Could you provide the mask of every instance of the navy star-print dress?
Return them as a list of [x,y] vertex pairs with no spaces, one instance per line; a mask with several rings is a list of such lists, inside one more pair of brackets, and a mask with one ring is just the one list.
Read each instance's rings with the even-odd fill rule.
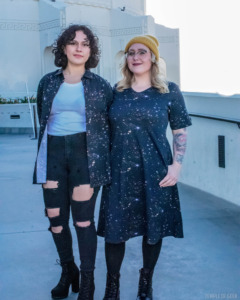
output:
[[98,227],[98,235],[105,237],[106,242],[113,243],[120,243],[136,236],[145,235],[149,244],[155,244],[162,238],[166,236],[183,237],[182,220],[177,185],[170,187],[160,187],[159,182],[167,175],[167,166],[172,164],[172,153],[166,135],[166,130],[169,122],[172,130],[184,128],[192,124],[186,109],[183,97],[176,83],[169,82],[169,93],[162,94],[157,89],[152,87],[142,92],[135,92],[131,87],[119,93],[114,87],[114,100],[109,112],[111,127],[111,153],[112,183],[103,188]]

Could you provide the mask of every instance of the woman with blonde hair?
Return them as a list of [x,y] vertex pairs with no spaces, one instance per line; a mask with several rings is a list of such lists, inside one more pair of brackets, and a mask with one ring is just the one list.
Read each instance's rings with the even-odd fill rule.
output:
[[[178,192],[176,184],[178,180],[186,148],[186,141],[187,137],[186,128],[191,122],[185,106],[183,97],[178,87],[175,83],[167,81],[164,62],[160,57],[158,49],[158,42],[155,37],[148,35],[133,37],[125,46],[125,61],[122,68],[123,79],[114,86],[114,94],[113,103],[110,108],[109,115],[111,126],[111,145],[112,183],[104,187],[102,198],[98,228],[98,234],[105,237],[105,249],[107,269],[107,281],[104,300],[120,299],[119,285],[120,269],[124,256],[126,240],[138,236],[143,236],[142,244],[143,262],[140,274],[137,300],[148,300],[153,299],[152,292],[152,280],[153,272],[159,256],[163,238],[167,236],[173,236],[177,238],[183,238],[182,220]],[[166,130],[169,123],[173,134],[173,156],[166,135]]]

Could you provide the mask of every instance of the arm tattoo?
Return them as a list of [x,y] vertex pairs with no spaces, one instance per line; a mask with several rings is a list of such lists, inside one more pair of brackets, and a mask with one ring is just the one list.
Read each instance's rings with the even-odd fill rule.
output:
[[182,164],[186,149],[187,137],[186,129],[183,130],[185,131],[181,133],[177,133],[173,135],[173,142],[174,160],[176,161],[180,164]]

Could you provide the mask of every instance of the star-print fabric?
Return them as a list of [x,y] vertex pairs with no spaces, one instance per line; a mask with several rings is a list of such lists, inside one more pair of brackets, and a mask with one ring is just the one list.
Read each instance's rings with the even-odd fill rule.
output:
[[118,243],[126,241],[130,238],[142,235],[147,236],[148,244],[155,244],[162,238],[168,236],[183,237],[182,220],[177,185],[170,187],[160,187],[159,182],[167,175],[168,165],[172,164],[172,155],[170,146],[166,136],[166,130],[169,123],[172,130],[183,128],[191,125],[191,121],[185,106],[182,94],[175,83],[169,82],[169,93],[162,94],[157,89],[152,87],[142,92],[136,92],[131,87],[119,93],[114,87],[114,100],[109,112],[111,128],[111,153],[112,183],[103,188],[98,227],[98,234],[105,237],[106,242],[113,243]]
[[[82,78],[82,82],[84,90],[85,103],[86,123],[87,149],[88,163],[90,178],[90,183],[91,187],[101,186],[102,185],[107,184],[111,181],[110,162],[110,140],[108,111],[112,101],[112,88],[106,80],[96,74],[92,73],[90,70],[86,70]],[[37,103],[40,128],[38,142],[38,152],[34,170],[33,179],[34,184],[46,183],[47,173],[47,128],[53,102],[56,95],[61,85],[64,81],[63,70],[58,68],[58,70],[47,74],[40,80],[37,96]]]

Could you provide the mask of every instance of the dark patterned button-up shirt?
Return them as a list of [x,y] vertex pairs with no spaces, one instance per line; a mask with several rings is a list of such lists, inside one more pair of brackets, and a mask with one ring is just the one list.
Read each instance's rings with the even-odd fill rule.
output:
[[[108,110],[112,101],[112,89],[109,83],[99,76],[87,70],[86,70],[82,78],[85,100],[86,122],[87,148],[89,172],[90,176],[90,183],[92,187],[106,184],[110,182],[110,171],[109,148],[109,131]],[[47,126],[54,98],[64,80],[63,73],[61,69],[45,75],[40,81],[37,94],[37,104],[40,129],[38,143],[38,152],[33,177],[33,183],[46,183],[47,157]]]

